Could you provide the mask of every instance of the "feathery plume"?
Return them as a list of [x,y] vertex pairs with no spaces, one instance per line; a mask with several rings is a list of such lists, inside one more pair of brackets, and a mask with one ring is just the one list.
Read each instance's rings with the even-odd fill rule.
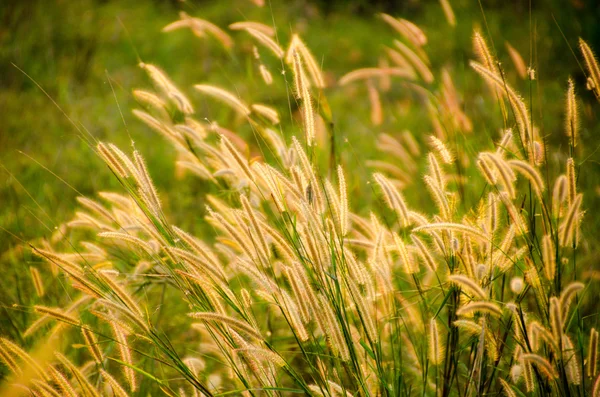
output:
[[542,239],[542,256],[544,267],[544,273],[547,279],[550,281],[554,280],[556,271],[556,258],[555,253],[554,246],[551,235],[545,235]]
[[278,354],[270,350],[259,348],[241,348],[234,351],[239,354],[243,354],[252,357],[257,358],[261,360],[266,361],[275,365],[278,367],[284,367],[286,364],[285,360]]
[[167,105],[159,96],[151,92],[143,90],[133,90],[132,94],[138,103],[147,108],[150,108],[158,112],[162,116],[169,116],[165,109]]
[[460,316],[464,315],[468,315],[472,313],[479,312],[484,313],[489,313],[499,318],[502,314],[502,311],[498,305],[494,303],[490,302],[478,301],[473,301],[459,308],[455,313]]
[[103,361],[102,353],[101,352],[96,338],[93,332],[86,326],[82,326],[81,331],[85,341],[88,349],[97,364],[101,365]]
[[133,202],[130,197],[115,193],[111,192],[99,192],[98,194],[101,198],[105,200],[115,207],[123,210],[128,211],[132,208]]
[[81,267],[76,263],[64,258],[63,256],[47,250],[39,248],[33,248],[33,253],[38,256],[43,258],[59,267],[64,271],[68,273],[74,273],[81,274]]
[[568,182],[567,188],[568,196],[567,194],[568,201],[568,205],[571,206],[575,199],[576,193],[577,195],[576,184],[575,164],[573,158],[569,158],[567,161],[567,172],[566,174]]
[[39,313],[45,314],[58,320],[71,325],[78,326],[79,324],[79,320],[69,315],[58,309],[39,305],[34,306],[34,310]]
[[315,173],[313,167],[300,143],[296,137],[292,137],[292,144],[300,162],[301,169],[304,174],[304,176],[310,180],[309,188],[310,188],[311,195],[318,209],[321,210],[324,208],[324,201],[323,196],[319,182]]
[[473,45],[474,51],[478,58],[480,63],[486,68],[490,70],[493,74],[499,74],[498,69],[497,62],[491,52],[485,40],[479,31],[475,31],[473,37]]
[[422,240],[415,235],[411,233],[411,239],[417,248],[417,251],[423,262],[431,271],[435,272],[437,268],[437,264],[431,255],[428,248],[425,245]]
[[103,206],[97,202],[88,198],[80,196],[76,198],[79,204],[91,211],[105,222],[111,224],[114,220],[114,218],[110,212]]
[[[291,328],[296,337],[301,341],[306,341],[310,338],[308,332],[302,321],[299,309],[292,297],[285,291],[280,291],[281,297],[281,301],[279,305],[282,311],[290,323]],[[317,302],[305,302],[310,306],[310,310],[314,310]],[[322,321],[319,316],[315,316],[315,319],[320,328],[323,329],[321,325]]]
[[449,275],[448,279],[455,284],[456,284],[472,293],[475,296],[480,299],[486,299],[486,293],[474,280],[469,277],[458,274],[453,275]]
[[600,98],[600,68],[593,52],[587,43],[581,38],[579,38],[580,49],[583,55],[586,66],[588,73],[588,85],[589,89],[594,91],[597,97]]
[[524,80],[527,76],[527,68],[523,59],[519,52],[511,45],[507,42],[505,42],[505,46],[514,65],[518,75]]
[[485,179],[488,184],[492,185],[496,185],[498,181],[497,174],[490,163],[488,159],[480,155],[477,160],[477,165]]
[[84,373],[78,368],[68,359],[63,355],[57,352],[53,353],[63,366],[71,372],[79,384],[82,392],[84,396],[89,397],[100,397],[100,396],[97,390],[88,380]]
[[298,96],[302,101],[303,119],[304,121],[305,135],[307,146],[312,146],[315,138],[315,121],[312,100],[307,80],[302,65],[302,63],[299,52],[293,52],[293,69],[295,78],[296,90]]
[[340,86],[344,86],[358,80],[366,80],[377,77],[389,76],[404,77],[402,78],[412,79],[414,78],[413,73],[404,69],[400,68],[360,68],[347,73],[339,79],[338,83]]
[[181,145],[181,137],[178,132],[174,130],[168,125],[145,112],[137,109],[132,110],[132,114],[148,126],[169,140],[176,144]]
[[257,219],[255,212],[252,208],[248,199],[245,195],[241,195],[240,200],[245,211],[250,221],[252,232],[259,242],[258,247],[264,259],[267,261],[270,259],[269,247],[265,238],[265,235]]
[[376,173],[372,176],[381,188],[386,201],[389,207],[394,210],[399,217],[401,222],[403,226],[408,226],[409,222],[409,218],[408,209],[403,197],[399,191],[390,182],[386,177],[379,173]]
[[291,286],[300,310],[300,317],[304,323],[308,323],[311,319],[311,309],[309,305],[310,298],[308,290],[309,286],[305,285],[304,281],[303,269],[301,269],[299,263],[292,267],[285,267],[284,272]]
[[2,343],[2,340],[0,340],[0,362],[4,363],[13,374],[18,375],[22,373],[21,367],[17,363],[16,358],[17,356],[8,348]]
[[397,40],[394,40],[394,44],[400,51],[409,61],[419,74],[425,83],[429,84],[433,82],[434,78],[433,74],[429,68],[425,63],[416,53],[403,43]]
[[130,234],[121,232],[102,232],[97,235],[99,237],[118,240],[127,242],[132,244],[138,247],[143,249],[146,253],[152,253],[151,245],[141,239],[140,238]]
[[503,379],[499,378],[499,380],[505,393],[507,397],[517,397],[516,393],[514,391],[510,385]]
[[235,161],[237,165],[243,172],[249,180],[254,181],[254,175],[248,164],[248,161],[244,159],[238,150],[233,144],[225,135],[221,134],[220,136],[221,140],[221,144],[224,152],[228,153]]
[[547,299],[544,288],[543,288],[541,279],[536,267],[529,263],[529,269],[525,271],[524,275],[526,280],[532,287],[537,299],[538,299],[542,302],[546,302]]
[[408,249],[402,240],[396,232],[392,234],[396,248],[399,254],[401,263],[404,270],[406,274],[413,274],[417,272],[418,268],[415,263],[409,255]]
[[429,350],[429,357],[433,365],[439,365],[443,362],[445,353],[441,334],[440,333],[437,321],[435,318],[431,318],[429,326],[429,336],[428,340],[429,342],[428,346]]
[[419,27],[413,23],[405,19],[399,18],[395,18],[392,16],[384,13],[378,14],[384,22],[391,26],[391,27],[417,47],[424,46],[427,42],[427,38],[423,31]]
[[562,344],[562,359],[565,364],[567,375],[567,379],[569,384],[577,385],[581,385],[581,370],[579,366],[578,359],[575,349],[571,340],[567,335],[563,335]]
[[36,293],[38,297],[42,297],[45,295],[45,291],[43,282],[40,274],[37,268],[30,266],[30,273]]
[[96,147],[97,152],[104,161],[113,171],[118,177],[122,178],[126,178],[129,174],[125,168],[114,154],[105,143],[99,142]]
[[575,88],[574,81],[569,77],[568,83],[568,87],[566,97],[566,110],[565,129],[566,133],[570,140],[572,146],[575,147],[577,144],[578,131],[579,127],[579,122],[577,100],[575,92]]
[[216,256],[205,244],[179,228],[174,225],[172,228],[176,235],[189,246],[192,250],[203,258],[206,262],[210,264],[212,268],[217,269],[221,268],[221,264]]
[[471,335],[476,336],[482,335],[481,334],[482,330],[482,326],[479,324],[473,321],[467,320],[455,320],[453,324],[457,327]]
[[260,104],[255,104],[251,105],[252,110],[257,113],[269,120],[273,125],[279,124],[280,121],[279,116],[276,110],[270,107]]
[[194,85],[195,89],[203,93],[213,97],[229,105],[235,110],[242,115],[248,117],[251,113],[249,107],[233,94],[221,88],[215,86],[202,84]]
[[515,170],[519,171],[522,174],[530,181],[536,194],[541,198],[541,194],[545,188],[542,177],[536,169],[527,162],[520,160],[509,160],[508,165]]
[[180,20],[172,23],[166,26],[161,30],[164,32],[169,32],[183,28],[190,28],[197,37],[204,37],[206,32],[208,32],[222,44],[227,50],[233,46],[233,41],[230,36],[217,26],[210,22],[202,19],[191,17],[186,12],[179,12]]
[[60,371],[50,365],[48,368],[50,373],[51,378],[61,391],[63,396],[73,397],[77,397],[77,394],[73,388],[71,384],[64,375]]
[[425,175],[424,178],[425,183],[433,198],[440,212],[440,215],[443,220],[450,220],[450,209],[448,201],[445,193],[436,183],[434,179],[427,175]]
[[502,192],[498,195],[500,199],[504,205],[511,220],[515,226],[517,231],[522,235],[527,233],[528,229],[527,225],[519,212],[512,201],[511,201],[507,192]]
[[489,239],[483,232],[472,226],[456,223],[442,222],[440,223],[431,223],[416,227],[412,230],[413,232],[435,230],[441,230],[439,231],[449,230],[465,234],[470,236],[483,242],[488,242]]
[[343,169],[340,164],[337,169],[338,177],[339,190],[340,204],[340,215],[341,235],[345,237],[348,232],[349,228],[349,206],[347,194],[347,187]]
[[143,318],[143,312],[139,306],[130,295],[126,292],[124,288],[117,283],[112,277],[113,276],[103,272],[98,273],[102,279],[108,286],[111,292],[117,296],[121,302],[125,304],[127,308],[138,315],[138,316]]
[[559,300],[555,297],[551,297],[550,299],[549,320],[554,338],[555,344],[559,345],[562,340],[563,332],[563,319],[561,309],[562,309]]
[[6,338],[0,337],[0,353],[9,367],[12,363],[16,363],[16,359],[21,361],[20,365],[17,365],[17,374],[26,374],[31,371],[32,375],[42,380],[50,380],[50,377],[47,373],[45,363],[38,361],[15,343]]
[[521,140],[528,154],[532,152],[531,142],[532,133],[530,120],[528,111],[524,101],[512,88],[508,86],[504,80],[494,72],[477,62],[471,61],[469,65],[487,81],[494,84],[498,90],[505,91],[511,104],[514,108],[516,120],[519,128],[519,132],[521,136]]
[[498,227],[498,201],[497,196],[493,193],[488,193],[487,212],[487,226],[489,229],[489,233],[492,234],[495,232]]
[[318,300],[320,309],[320,313],[322,313],[325,328],[323,330],[329,338],[333,349],[335,353],[339,354],[342,360],[347,361],[350,359],[350,353],[347,345],[332,307],[325,296],[319,294]]
[[[271,85],[273,82],[273,78],[271,73],[267,67],[263,64],[261,63],[259,66],[259,71],[263,80],[267,85]],[[251,106],[254,107],[254,105]]]
[[514,173],[507,162],[502,157],[495,153],[483,152],[479,154],[479,159],[484,159],[494,166],[495,169],[500,177],[498,181],[502,187],[506,192],[511,199],[514,199],[516,194],[514,183],[516,177]]
[[527,362],[521,358],[520,359],[520,360],[522,364],[523,372],[523,376],[525,381],[526,389],[527,392],[532,392],[535,390],[534,375],[533,367],[530,362]]
[[113,155],[119,161],[122,166],[126,171],[126,176],[134,178],[139,184],[140,175],[139,177],[139,172],[137,167],[126,154],[115,145],[111,143],[108,146]]
[[367,80],[368,95],[371,107],[371,120],[372,124],[376,126],[380,126],[383,122],[383,113],[382,109],[380,96],[379,92],[372,82],[371,80]]
[[505,132],[501,139],[497,145],[497,149],[496,153],[500,155],[501,155],[505,152],[508,152],[513,142],[513,136],[512,131],[509,127]]
[[539,355],[530,353],[526,354],[525,353],[521,355],[521,359],[526,363],[535,364],[542,374],[543,374],[549,379],[553,379],[558,376],[555,369],[549,361],[543,357]]
[[290,42],[285,59],[288,64],[292,64],[294,61],[294,53],[297,51],[302,60],[301,64],[305,65],[313,83],[316,87],[321,89],[326,86],[322,72],[314,57],[306,45],[297,34],[294,34]]
[[553,190],[552,201],[552,205],[553,215],[558,219],[560,215],[561,204],[566,200],[568,193],[568,181],[567,176],[563,174],[558,177],[555,182]]
[[241,332],[258,340],[263,340],[263,338],[257,330],[248,323],[238,320],[234,318],[217,313],[207,312],[193,312],[188,314],[191,318],[198,319],[206,321],[212,321],[224,324],[231,327],[236,330]]
[[215,223],[225,232],[226,232],[235,243],[233,246],[245,254],[252,259],[257,259],[257,255],[256,250],[253,249],[253,245],[251,239],[237,227],[236,228],[236,223],[238,223],[238,219],[231,223],[227,220],[219,213],[212,212],[212,210],[209,210],[210,216],[216,221]]
[[355,282],[349,278],[347,281],[351,295],[363,324],[364,324],[365,331],[370,341],[377,342],[379,338],[377,332],[376,324],[375,323],[372,312],[369,308],[366,301]]
[[559,348],[558,341],[555,340],[553,333],[536,321],[530,322],[528,327],[530,335],[532,348],[535,351],[539,350],[542,341],[552,348],[554,351],[558,352]]
[[96,303],[103,306],[108,309],[116,311],[124,316],[130,321],[146,332],[150,332],[150,328],[148,324],[144,321],[144,317],[138,314],[126,307],[121,304],[112,301],[107,299],[102,298],[97,300]]
[[585,288],[584,284],[580,282],[573,282],[566,286],[561,293],[559,300],[560,304],[561,316],[565,326],[566,325],[572,302],[576,295]]
[[133,155],[137,171],[137,177],[141,194],[149,208],[155,215],[159,214],[161,210],[160,200],[149,173],[146,166],[144,159],[138,151],[134,151]]
[[259,22],[251,21],[239,21],[241,22],[236,22],[229,25],[230,30],[242,30],[251,29],[259,31],[264,34],[271,37],[275,36],[275,29],[269,26]]
[[561,225],[560,240],[560,245],[564,247],[568,246],[572,244],[577,245],[577,241],[574,237],[576,234],[576,230],[578,226],[579,209],[581,205],[582,201],[582,194],[577,194],[573,202],[570,206],[567,215]]
[[162,70],[153,65],[141,62],[139,66],[146,71],[157,87],[169,98],[174,99],[174,102],[182,113],[187,114],[191,114],[195,112],[190,102],[186,97],[170,80]]
[[100,369],[99,371],[104,379],[110,386],[115,397],[128,397],[128,394],[123,388],[117,381],[116,379],[103,369]]
[[450,26],[455,27],[456,25],[456,18],[454,14],[453,10],[450,4],[449,0],[440,0],[440,3],[444,12],[447,21]]
[[588,377],[594,377],[597,371],[598,343],[598,332],[595,328],[591,328],[590,334],[588,352],[587,360],[586,364],[587,368],[587,373]]
[[277,43],[268,35],[259,30],[250,27],[246,27],[245,30],[264,46],[274,53],[277,58],[282,59],[285,53]]
[[287,206],[285,205],[283,200],[284,196],[284,190],[283,188],[276,178],[276,170],[272,169],[272,167],[258,163],[254,163],[252,166],[259,177],[263,180],[267,187],[270,192],[269,196],[272,198],[279,212],[283,212],[287,210]]
[[428,155],[428,159],[430,174],[432,178],[433,178],[440,189],[444,190],[446,186],[445,176],[440,166],[434,153],[430,152]]
[[436,137],[432,135],[433,136],[429,136],[430,145],[436,150],[445,164],[451,164],[454,160],[453,156],[442,141]]
[[118,349],[121,360],[128,365],[123,368],[124,373],[130,388],[132,392],[136,391],[137,387],[137,383],[135,375],[135,371],[131,367],[133,363],[131,351],[127,338],[125,331],[118,323],[112,323],[111,326],[113,333],[115,336]]

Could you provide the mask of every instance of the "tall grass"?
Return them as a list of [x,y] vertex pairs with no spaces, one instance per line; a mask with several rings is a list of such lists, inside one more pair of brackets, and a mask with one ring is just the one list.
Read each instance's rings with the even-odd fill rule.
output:
[[[197,237],[171,223],[161,201],[179,192],[156,189],[141,152],[98,141],[93,146],[122,186],[121,192],[100,192],[97,199],[80,197],[81,210],[48,241],[36,244],[32,251],[43,261],[31,269],[32,284],[41,298],[45,295],[44,278],[57,278],[74,303],[64,307],[32,306],[39,318],[21,333],[22,343],[35,347],[26,351],[7,338],[0,339],[0,358],[11,373],[3,386],[5,395],[143,395],[160,392],[170,395],[286,395],[296,393],[319,396],[488,395],[535,395],[600,396],[594,298],[577,262],[584,211],[582,194],[578,189],[578,101],[576,84],[569,79],[565,102],[567,154],[549,145],[535,124],[527,102],[508,82],[504,70],[480,33],[474,33],[475,58],[468,73],[479,74],[486,85],[486,106],[501,109],[496,144],[466,150],[460,145],[479,129],[465,112],[450,69],[432,70],[425,49],[427,38],[418,25],[383,14],[382,19],[400,34],[383,63],[335,79],[321,70],[319,59],[297,33],[283,44],[272,27],[254,21],[230,25],[236,36],[207,21],[183,13],[180,20],[165,27],[166,32],[186,27],[199,37],[209,36],[229,49],[238,41],[254,45],[247,55],[267,85],[283,80],[290,93],[287,109],[246,101],[230,88],[198,83],[195,95],[220,102],[230,110],[227,127],[197,117],[193,101],[155,65],[140,63],[154,87],[133,91],[140,108],[132,113],[177,150],[177,170],[197,175],[212,193],[207,199],[205,220],[214,233]],[[339,153],[339,133],[326,94],[333,89],[348,92],[348,113],[360,101],[368,102],[374,126],[389,116],[398,81],[427,110],[433,135],[383,134],[363,137],[381,149],[382,157],[369,161],[349,145],[346,153]],[[597,65],[591,49],[580,41],[590,89],[597,91]],[[352,173],[367,166],[374,170],[371,180],[357,180]],[[450,25],[457,23],[449,1],[441,5]],[[406,199],[409,189],[422,189],[422,203]],[[253,134],[244,138],[232,130],[249,127]],[[509,46],[511,57],[524,63],[515,49]],[[536,73],[530,68],[527,78],[533,81]],[[559,157],[560,169],[549,163]],[[438,80],[439,91],[428,90]]]

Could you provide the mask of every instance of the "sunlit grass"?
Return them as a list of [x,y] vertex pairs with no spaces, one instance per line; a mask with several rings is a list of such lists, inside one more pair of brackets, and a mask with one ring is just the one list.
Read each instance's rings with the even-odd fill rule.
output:
[[[26,205],[15,204],[42,237],[8,249],[3,263],[12,263],[19,282],[9,293],[14,306],[6,308],[6,333],[0,344],[0,358],[6,365],[5,390],[24,390],[41,395],[153,394],[161,392],[171,395],[241,393],[251,395],[301,393],[313,395],[476,395],[485,393],[591,395],[598,392],[596,310],[595,233],[588,227],[588,196],[594,196],[593,147],[587,147],[598,102],[577,82],[542,83],[544,65],[525,63],[515,46],[506,51],[484,32],[472,42],[461,43],[459,31],[472,38],[471,26],[451,28],[447,1],[436,22],[458,38],[440,40],[435,29],[380,15],[368,22],[375,32],[364,42],[336,32],[323,40],[311,35],[312,25],[284,30],[286,13],[247,6],[256,23],[249,31],[228,28],[232,16],[215,8],[216,21],[191,10],[177,22],[161,21],[170,33],[155,42],[176,36],[174,54],[161,62],[135,58],[141,69],[128,71],[143,88],[129,95],[119,75],[104,73],[113,111],[84,113],[87,120],[101,119],[115,129],[116,145],[102,133],[86,130],[73,115],[70,129],[82,146],[67,155],[104,175],[95,182],[69,162],[45,166],[40,181],[58,177],[68,195],[81,195],[78,205],[36,189]],[[584,44],[582,67],[593,89],[597,67]],[[17,188],[29,191],[25,177],[13,173]],[[346,58],[330,61],[326,54],[342,49]],[[467,58],[442,56],[460,47]],[[325,20],[315,17],[316,28],[328,32]],[[546,128],[547,120],[561,122]]]

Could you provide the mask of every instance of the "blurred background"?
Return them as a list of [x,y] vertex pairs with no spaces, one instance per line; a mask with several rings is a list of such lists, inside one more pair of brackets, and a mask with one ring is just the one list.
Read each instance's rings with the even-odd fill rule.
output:
[[[573,76],[581,88],[586,80],[574,53],[580,35],[600,53],[600,3],[596,0],[450,0],[457,20],[455,28],[447,23],[438,0],[371,1],[361,0],[268,0],[262,9],[249,0],[190,1],[90,0],[1,0],[0,5],[0,227],[0,272],[3,276],[2,284],[20,285],[19,264],[27,261],[28,255],[15,247],[22,241],[51,235],[55,225],[71,219],[78,195],[94,196],[97,191],[120,189],[111,174],[81,137],[81,133],[128,148],[131,139],[148,160],[150,170],[164,198],[166,211],[173,222],[192,232],[203,214],[202,187],[195,178],[175,176],[173,148],[130,114],[135,104],[131,89],[150,86],[138,63],[142,61],[161,66],[186,93],[192,84],[204,82],[231,87],[237,82],[260,79],[244,59],[209,40],[194,37],[188,29],[165,34],[160,29],[177,18],[180,11],[212,22],[224,29],[235,21],[254,20],[279,26],[279,38],[286,43],[291,31],[298,32],[320,60],[331,81],[358,67],[372,66],[382,50],[382,43],[390,44],[394,38],[391,29],[375,16],[381,11],[407,19],[421,26],[430,39],[427,48],[434,69],[452,60],[458,92],[463,92],[467,114],[473,115],[476,128],[498,129],[481,110],[476,99],[483,86],[473,72],[464,73],[472,56],[471,36],[475,27],[488,35],[501,61],[510,64],[504,43],[509,42],[537,72],[535,119],[549,137],[563,137],[561,116],[567,77]],[[589,92],[579,90],[584,102],[596,106],[582,108],[587,124],[582,133],[586,166],[580,182],[586,189],[584,207],[593,208],[599,204],[597,197],[598,176],[597,103]],[[241,93],[275,106],[287,103],[287,90],[257,90]],[[339,128],[367,136],[370,127],[356,124],[354,118],[339,118]],[[421,123],[418,113],[383,127],[390,129],[417,128]],[[330,99],[333,109],[349,109],[346,99],[332,89]],[[215,109],[198,102],[198,113],[211,120],[220,117]],[[591,214],[585,228],[598,231],[598,218]],[[511,65],[507,67],[509,78],[515,74]],[[357,103],[356,112],[368,112]],[[517,88],[523,92],[527,86],[522,82]],[[14,301],[1,295],[3,302]]]

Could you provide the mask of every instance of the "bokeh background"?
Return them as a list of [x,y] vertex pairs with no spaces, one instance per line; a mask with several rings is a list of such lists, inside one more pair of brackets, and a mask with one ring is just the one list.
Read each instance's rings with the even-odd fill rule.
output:
[[[136,65],[141,61],[159,65],[188,94],[190,85],[205,82],[233,88],[243,80],[247,91],[240,94],[276,106],[288,104],[288,92],[283,88],[268,91],[258,88],[260,77],[247,61],[209,40],[196,38],[187,30],[164,34],[160,29],[177,18],[181,10],[225,28],[235,21],[255,20],[279,26],[279,35],[284,44],[292,31],[299,32],[322,63],[331,81],[358,67],[371,66],[381,52],[381,43],[394,40],[391,29],[375,17],[380,11],[411,20],[423,28],[429,38],[428,51],[434,70],[450,61],[458,77],[455,83],[465,102],[466,112],[475,120],[474,140],[500,128],[477,100],[484,85],[467,67],[472,55],[471,37],[474,27],[488,34],[502,62],[510,65],[504,42],[510,42],[536,70],[535,100],[534,119],[557,148],[564,144],[562,112],[567,77],[572,76],[582,88],[585,78],[575,55],[578,37],[583,37],[600,53],[600,3],[596,0],[451,0],[458,23],[454,28],[447,24],[438,0],[374,1],[323,0],[319,1],[271,0],[261,9],[248,0],[191,1],[91,0],[1,0],[0,5],[0,227],[0,304],[9,318],[9,305],[18,301],[29,254],[18,246],[24,241],[52,235],[54,226],[72,217],[78,195],[94,196],[95,192],[120,188],[115,180],[79,132],[128,148],[131,136],[137,148],[145,155],[159,191],[163,191],[164,208],[172,221],[187,230],[196,231],[204,212],[203,185],[192,177],[177,177],[174,167],[173,148],[131,115],[130,111],[135,105],[131,89],[150,86],[145,75]],[[599,236],[598,206],[599,154],[598,104],[589,92],[581,90],[583,119],[580,185],[585,191],[584,207],[589,209],[583,233]],[[337,118],[339,130],[352,136],[356,145],[370,141],[377,131],[348,114]],[[329,98],[334,114],[368,112],[364,101],[350,102],[341,93],[331,90]],[[391,130],[420,129],[425,113],[417,111],[396,117],[381,128]],[[216,107],[196,101],[199,117],[218,121],[220,114]],[[589,250],[586,261],[597,260],[596,250]],[[514,68],[507,66],[509,78],[514,78]],[[524,92],[529,88],[522,82],[516,88]]]

